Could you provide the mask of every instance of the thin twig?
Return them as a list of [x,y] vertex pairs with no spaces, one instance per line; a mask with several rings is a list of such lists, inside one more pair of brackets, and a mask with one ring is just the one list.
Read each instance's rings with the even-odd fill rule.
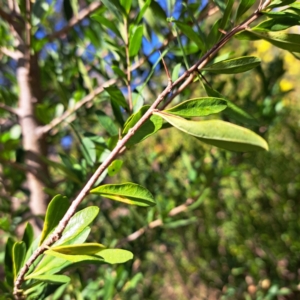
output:
[[5,55],[15,60],[18,60],[21,56],[22,55],[20,51],[16,50],[11,50],[5,47],[0,47],[0,51]]
[[19,110],[6,105],[4,103],[0,103],[0,109],[2,109],[14,114],[18,116],[19,116],[20,113]]
[[80,11],[77,16],[72,17],[69,21],[67,25],[60,30],[46,36],[46,39],[50,40],[48,41],[52,41],[55,39],[61,37],[67,33],[75,26],[80,23],[83,19],[87,17],[98,9],[102,6],[102,3],[100,2],[92,2],[90,5]]
[[72,114],[75,112],[80,108],[87,103],[91,101],[98,95],[103,92],[105,87],[107,87],[116,83],[116,79],[113,79],[109,80],[99,87],[98,87],[89,94],[76,103],[74,107],[66,111],[60,116],[54,119],[48,124],[44,126],[39,127],[36,132],[38,135],[42,135],[50,131],[55,127],[61,123]]
[[[148,224],[148,225],[139,229],[128,236],[118,241],[117,246],[119,247],[129,242],[131,242],[137,239],[144,234],[147,230],[156,228],[163,225],[163,221],[160,219],[156,219]],[[177,215],[187,210],[187,209],[194,201],[194,200],[190,198],[188,199],[187,199],[185,203],[178,206],[172,209],[168,214],[168,216],[172,217]]]
[[[157,98],[146,112],[141,118],[117,144],[105,161],[101,164],[92,176],[72,203],[54,231],[44,242],[41,246],[36,249],[21,269],[15,282],[14,289],[14,295],[16,299],[20,299],[22,296],[21,286],[24,280],[24,276],[28,271],[30,267],[38,257],[42,254],[54,243],[61,238],[63,232],[71,218],[75,213],[79,205],[83,200],[87,196],[99,177],[103,172],[119,154],[129,140],[135,133],[153,113],[159,105],[171,91],[174,88],[183,81],[186,81],[180,86],[187,86],[187,82],[191,82],[190,79],[195,71],[205,66],[209,61],[229,40],[233,36],[237,33],[247,28],[250,23],[257,19],[260,15],[260,11],[256,10],[253,15],[240,25],[234,28],[219,42],[212,48],[195,64],[174,82],[170,82]],[[263,4],[262,9],[263,9],[271,2],[269,0]]]

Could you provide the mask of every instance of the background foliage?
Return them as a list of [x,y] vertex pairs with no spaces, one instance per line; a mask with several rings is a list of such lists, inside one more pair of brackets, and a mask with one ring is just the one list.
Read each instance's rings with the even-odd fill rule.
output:
[[[91,194],[82,203],[80,209],[90,206],[100,206],[100,212],[92,223],[88,242],[98,242],[111,248],[118,247],[129,250],[134,254],[134,259],[122,265],[94,265],[74,266],[65,272],[72,281],[59,286],[51,285],[38,296],[50,299],[296,299],[299,293],[299,214],[300,167],[299,146],[299,70],[297,56],[274,47],[266,41],[250,41],[233,39],[220,52],[217,59],[254,55],[263,59],[260,66],[245,73],[229,75],[203,73],[208,84],[254,117],[258,123],[243,125],[257,132],[268,141],[270,152],[238,153],[230,152],[206,145],[174,128],[161,130],[155,135],[131,148],[118,158],[116,169],[110,170],[97,182],[108,183],[134,182],[147,188],[154,196],[157,206],[146,208],[128,206]],[[152,50],[159,48],[173,77],[200,58],[201,36],[210,36],[214,42],[223,34],[215,29],[223,14],[223,1],[131,1],[102,1],[103,5],[81,22],[57,38],[53,35],[90,3],[88,1],[36,1],[32,9],[32,49],[39,54],[39,83],[41,96],[33,108],[39,126],[45,126],[79,103],[83,105],[59,124],[48,130],[45,139],[47,151],[42,160],[48,173],[42,173],[46,204],[58,192],[71,200],[80,191],[84,183],[113,148],[119,137],[119,127],[123,125],[130,112],[127,106],[128,92],[132,94],[133,111],[137,112],[142,105],[151,103],[167,83],[167,78],[157,51]],[[26,177],[28,171],[21,127],[15,114],[1,108],[0,157],[1,191],[0,195],[1,261],[1,276],[4,280],[5,245],[22,237],[26,222],[33,217],[29,208],[30,192]],[[0,84],[1,103],[17,109],[20,93],[16,78],[17,62],[3,51],[1,55]],[[202,84],[197,80],[175,98],[174,104],[193,98],[207,96]],[[4,19],[0,19],[1,49],[12,50],[16,48],[9,26]],[[91,92],[109,80],[116,81],[118,88],[108,88],[100,94]],[[184,24],[193,25],[199,39],[188,36]],[[237,10],[239,1],[233,2],[231,20]],[[217,118],[232,121],[231,117],[220,113]],[[253,12],[258,3],[253,7],[240,18],[245,18]],[[132,67],[129,91],[127,71]],[[170,16],[183,23],[169,22]],[[92,101],[82,101],[91,94]],[[172,36],[181,33],[180,41]],[[292,27],[291,31],[298,33],[298,27]],[[123,110],[116,109],[117,105],[123,105]],[[25,11],[20,2],[21,15]],[[7,291],[5,284],[1,284],[3,291]]]

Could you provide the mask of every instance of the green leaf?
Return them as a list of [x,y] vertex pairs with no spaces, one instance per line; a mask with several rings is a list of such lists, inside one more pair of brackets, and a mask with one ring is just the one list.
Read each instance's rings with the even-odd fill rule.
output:
[[58,246],[52,247],[50,248],[53,252],[54,251],[64,254],[73,255],[90,255],[95,254],[100,251],[106,248],[104,245],[97,243],[86,243],[82,244],[76,244],[72,245]]
[[13,271],[14,278],[15,280],[17,276],[24,263],[24,261],[26,254],[26,246],[24,242],[22,241],[20,242],[18,242],[14,243],[12,250]]
[[52,275],[46,274],[48,275],[42,275],[30,276],[30,279],[33,279],[47,283],[54,284],[60,284],[69,283],[71,278],[65,275]]
[[296,2],[296,0],[273,0],[267,8],[272,8],[284,6],[290,4],[294,2]]
[[98,14],[94,14],[90,17],[94,20],[98,22],[103,26],[106,27],[116,34],[117,36],[121,38],[121,34],[120,34],[119,30],[115,24],[115,23],[109,20],[103,16]]
[[227,104],[226,100],[220,98],[210,97],[204,97],[202,98],[196,98],[185,101],[173,107],[166,110],[164,111],[168,113],[169,113],[183,117],[195,117],[206,116],[212,114],[217,113],[227,108]]
[[132,205],[143,206],[145,207],[150,206],[154,206],[155,202],[153,197],[151,193],[145,188],[137,184],[133,183],[125,183],[121,184],[110,184],[102,185],[90,191],[90,193],[95,194],[101,195],[103,197],[107,198]]
[[119,20],[120,21],[122,22],[123,20],[122,16],[123,8],[120,4],[118,0],[102,0],[101,2],[116,16]]
[[113,176],[117,174],[120,171],[123,164],[123,161],[121,160],[115,160],[109,165],[108,170],[108,174],[109,176]]
[[110,95],[112,101],[121,106],[125,108],[129,107],[128,106],[125,98],[121,91],[115,86],[109,86],[104,88],[106,92]]
[[130,57],[133,57],[137,55],[142,43],[143,33],[143,25],[138,25],[133,31],[130,36],[129,45],[129,53]]
[[281,31],[300,24],[300,19],[299,17],[292,14],[290,14],[286,13],[286,14],[280,17],[276,17],[265,21],[259,24],[252,29],[256,30],[260,30],[277,31]]
[[136,24],[138,24],[140,22],[144,15],[146,11],[149,7],[151,3],[152,0],[148,0],[144,3],[140,1],[139,0],[139,4],[141,8],[136,20]]
[[129,251],[121,249],[106,249],[96,254],[102,257],[106,263],[113,264],[125,263],[126,262],[132,259],[133,259],[133,254]]
[[217,91],[210,87],[205,83],[204,84],[204,85],[207,95],[211,97],[223,98],[227,103],[227,108],[222,112],[226,115],[237,121],[245,124],[254,125],[258,125],[257,121],[248,113],[229,100],[225,98]]
[[[230,16],[232,12],[232,8],[234,3],[234,0],[228,0],[227,3],[223,16],[220,23],[220,29],[221,29],[225,30],[227,26],[227,24],[229,20]],[[221,36],[221,31],[220,34]]]
[[239,39],[254,40],[256,40],[263,39],[269,42],[275,46],[279,48],[293,52],[300,53],[300,35],[296,34],[291,34],[283,32],[271,32],[256,30],[247,30],[235,36]]
[[90,206],[78,212],[73,216],[64,230],[62,236],[55,244],[56,245],[60,245],[66,243],[66,241],[70,240],[74,238],[82,232],[95,218],[98,214],[100,209],[96,206]]
[[170,115],[163,112],[154,112],[162,117],[168,122],[178,129],[184,132],[196,137],[203,142],[221,148],[232,151],[239,151],[243,152],[263,150],[268,150],[268,145],[264,139],[248,129],[226,122],[218,120],[198,121],[190,121],[177,116]]
[[175,21],[176,26],[182,31],[182,33],[186,35],[190,40],[195,42],[199,48],[199,49],[203,50],[204,48],[204,46],[199,36],[193,29],[190,25],[183,23],[179,21]]
[[[62,260],[71,261],[69,262],[76,263],[85,261],[89,261],[91,262],[93,261],[98,262],[102,262],[104,261],[102,257],[101,256],[93,255],[71,255],[65,254],[58,252],[54,251],[50,249],[50,250],[45,251],[45,254],[48,255],[53,256]],[[26,277],[29,279],[32,276],[30,275]]]
[[110,117],[106,115],[103,111],[97,110],[96,113],[97,116],[100,124],[101,124],[103,128],[107,131],[110,136],[113,136],[118,135],[118,128]]
[[238,7],[236,15],[236,20],[238,20],[246,11],[247,13],[247,10],[255,4],[256,0],[244,0],[240,1],[239,7]]
[[14,286],[14,282],[13,263],[13,251],[14,241],[10,236],[7,240],[5,248],[4,267],[5,273],[5,277],[8,284],[12,287]]
[[[140,142],[144,140],[155,133],[161,128],[163,123],[162,119],[157,116],[153,115],[148,119],[143,123],[143,124],[134,134],[126,144],[127,146],[131,146]],[[126,121],[122,134],[124,136],[141,118],[144,114],[149,108],[151,106],[147,105],[141,108],[138,112],[134,114]]]
[[173,82],[178,79],[180,70],[182,66],[182,65],[183,64],[179,63],[173,68],[172,75],[172,82]]
[[120,0],[120,3],[126,12],[128,14],[130,10],[132,2],[132,0]]
[[41,245],[47,237],[53,230],[58,224],[68,209],[70,205],[68,200],[67,197],[65,197],[61,195],[56,195],[51,201],[48,206],[46,211],[45,220],[43,228],[40,239],[39,245]]
[[33,241],[34,237],[34,233],[33,228],[31,224],[27,222],[25,228],[22,240],[25,244],[26,245],[26,249],[30,249],[29,248],[31,245]]
[[252,69],[256,67],[260,64],[261,60],[259,58],[252,56],[247,56],[243,57],[231,59],[230,59],[215,63],[209,66],[205,67],[200,70],[203,70],[208,71],[212,73],[223,74],[235,74],[245,72]]

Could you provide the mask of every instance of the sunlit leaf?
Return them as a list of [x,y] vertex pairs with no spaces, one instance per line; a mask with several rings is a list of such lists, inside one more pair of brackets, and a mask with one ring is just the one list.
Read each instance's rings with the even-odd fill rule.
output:
[[265,140],[255,133],[248,129],[238,126],[234,124],[218,120],[196,121],[190,121],[183,118],[162,112],[155,112],[176,128],[186,133],[196,137],[203,142],[215,146],[232,151],[239,151],[243,152],[263,150],[268,150],[268,145]]
[[71,278],[65,275],[50,275],[46,274],[48,275],[41,275],[31,276],[30,279],[33,279],[47,283],[58,284],[69,283]]
[[244,13],[248,11],[248,9],[252,7],[255,4],[256,0],[242,0],[239,2],[239,6],[237,10],[236,16],[236,20],[238,20]]
[[296,0],[274,0],[272,1],[271,2],[269,6],[268,4],[268,8],[272,8],[284,6],[290,4],[294,2],[296,2]]
[[140,25],[136,27],[131,34],[129,42],[129,53],[130,57],[132,57],[138,54],[139,49],[140,50],[142,42],[143,34],[143,25]]
[[120,171],[123,164],[123,161],[121,160],[114,160],[110,165],[108,168],[108,174],[109,176],[113,176],[117,174]]
[[195,117],[206,116],[208,115],[217,113],[223,110],[227,107],[227,103],[224,99],[211,97],[205,97],[201,98],[196,98],[185,101],[173,107],[166,110],[165,111],[165,112],[169,113],[183,117]]
[[24,242],[15,242],[12,248],[12,252],[13,270],[14,278],[15,280],[20,270],[23,265],[26,254],[26,246]]
[[124,96],[120,90],[115,86],[109,86],[104,88],[107,93],[111,96],[112,101],[121,106],[125,108],[129,107],[128,106]]
[[51,247],[50,249],[53,251],[55,251],[63,254],[74,255],[91,255],[96,253],[106,248],[104,245],[96,243],[83,243],[85,244],[80,244],[68,245]]
[[34,237],[34,233],[32,225],[30,223],[26,223],[26,224],[22,240],[25,244],[26,245],[26,249],[30,249],[29,248],[31,245],[33,241]]
[[103,197],[111,199],[117,201],[132,205],[143,206],[147,207],[148,206],[154,206],[155,202],[153,197],[151,193],[145,188],[137,184],[133,183],[124,183],[122,184],[110,184],[102,185],[90,191],[90,193],[95,194],[101,195]]
[[104,260],[105,263],[114,264],[124,263],[128,261],[129,260],[133,259],[133,254],[129,251],[121,249],[105,249],[97,253],[97,255],[101,256]]

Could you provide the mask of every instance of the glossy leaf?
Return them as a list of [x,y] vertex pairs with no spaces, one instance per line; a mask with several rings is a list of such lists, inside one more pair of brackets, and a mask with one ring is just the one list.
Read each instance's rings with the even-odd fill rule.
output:
[[110,95],[112,101],[121,106],[125,108],[129,107],[128,106],[124,96],[120,90],[115,86],[109,86],[104,88],[106,92]]
[[196,98],[185,101],[173,107],[166,110],[164,111],[168,113],[169,113],[183,117],[195,117],[206,116],[208,115],[217,113],[227,108],[227,104],[226,100],[220,98],[210,97],[204,97],[202,98]]
[[19,272],[19,271],[23,265],[26,254],[26,246],[24,242],[15,242],[12,248],[12,254],[13,268],[13,272],[14,278],[15,280],[17,276]]
[[70,205],[68,200],[67,197],[65,197],[61,195],[56,195],[51,201],[48,206],[45,217],[45,220],[43,228],[40,239],[39,246],[43,243],[46,238],[53,230],[58,224],[68,209]]
[[[223,16],[220,23],[220,29],[225,30],[227,26],[227,24],[230,18],[232,12],[232,8],[234,3],[234,0],[227,0],[226,8],[225,8]],[[221,31],[220,34],[221,36]]]
[[275,46],[279,48],[293,52],[300,53],[300,35],[296,34],[291,34],[283,32],[272,32],[256,30],[247,30],[235,36],[239,39],[254,40],[256,40],[263,39],[269,42]]
[[104,245],[96,243],[83,243],[85,244],[80,244],[68,245],[51,247],[50,249],[53,251],[55,251],[63,254],[74,255],[91,255],[96,253],[106,248]]
[[238,20],[243,14],[247,12],[249,8],[250,8],[255,4],[256,0],[241,0],[239,6],[237,10],[236,16],[236,20]]
[[300,19],[299,17],[292,14],[286,14],[280,17],[276,17],[265,21],[259,24],[252,29],[256,30],[262,30],[279,31],[287,29],[294,26],[300,25]]
[[123,161],[121,160],[114,160],[110,165],[108,168],[108,174],[109,176],[113,176],[117,174],[120,171],[123,164]]
[[176,128],[184,132],[196,137],[203,142],[221,148],[232,151],[239,151],[243,152],[263,150],[268,150],[268,145],[265,140],[255,133],[247,129],[234,124],[218,120],[198,121],[190,121],[183,118],[162,112],[155,112]]
[[261,60],[259,58],[252,56],[247,56],[243,57],[231,59],[230,59],[215,63],[209,66],[203,68],[201,69],[212,73],[223,74],[233,74],[245,72],[252,69],[256,67],[260,64]]
[[102,185],[90,191],[90,193],[95,194],[101,195],[103,197],[128,204],[147,207],[148,206],[154,206],[155,202],[153,197],[151,193],[145,188],[137,184],[133,183],[126,183],[122,184],[110,184]]
[[[163,123],[162,119],[157,116],[153,115],[134,133],[134,134],[126,144],[127,146],[131,146],[140,142],[144,140],[158,131],[161,127]],[[150,106],[146,105],[148,106],[143,106],[139,111],[131,116],[126,122],[124,126],[123,133],[122,131],[123,136],[139,121],[144,114],[149,108]]]
[[27,222],[25,228],[22,240],[25,244],[26,245],[26,249],[30,249],[29,248],[31,245],[33,241],[34,237],[34,233],[33,228],[31,224]]
[[187,36],[190,40],[196,43],[199,48],[199,49],[203,50],[204,46],[199,36],[200,35],[196,33],[190,25],[183,23],[179,21],[175,21],[176,26],[180,29],[183,34]]
[[30,279],[33,279],[47,283],[54,284],[60,284],[69,283],[71,278],[65,275],[50,275],[46,274],[48,275],[41,275],[31,276]]
[[143,25],[140,25],[136,27],[131,34],[129,42],[129,53],[130,57],[136,56],[141,47],[143,35]]
[[71,219],[63,232],[62,236],[55,245],[60,245],[71,239],[75,238],[78,235],[93,221],[98,214],[100,209],[96,206],[90,206],[76,213]]
[[206,84],[204,82],[204,85],[207,95],[211,97],[217,97],[221,98],[222,97],[227,103],[227,108],[222,112],[226,115],[234,120],[235,120],[244,124],[254,125],[258,125],[257,121],[248,113],[229,100],[225,98],[217,91],[210,87]]
[[106,249],[96,254],[103,258],[105,263],[114,264],[124,263],[132,259],[133,259],[133,254],[129,251],[121,249]]

